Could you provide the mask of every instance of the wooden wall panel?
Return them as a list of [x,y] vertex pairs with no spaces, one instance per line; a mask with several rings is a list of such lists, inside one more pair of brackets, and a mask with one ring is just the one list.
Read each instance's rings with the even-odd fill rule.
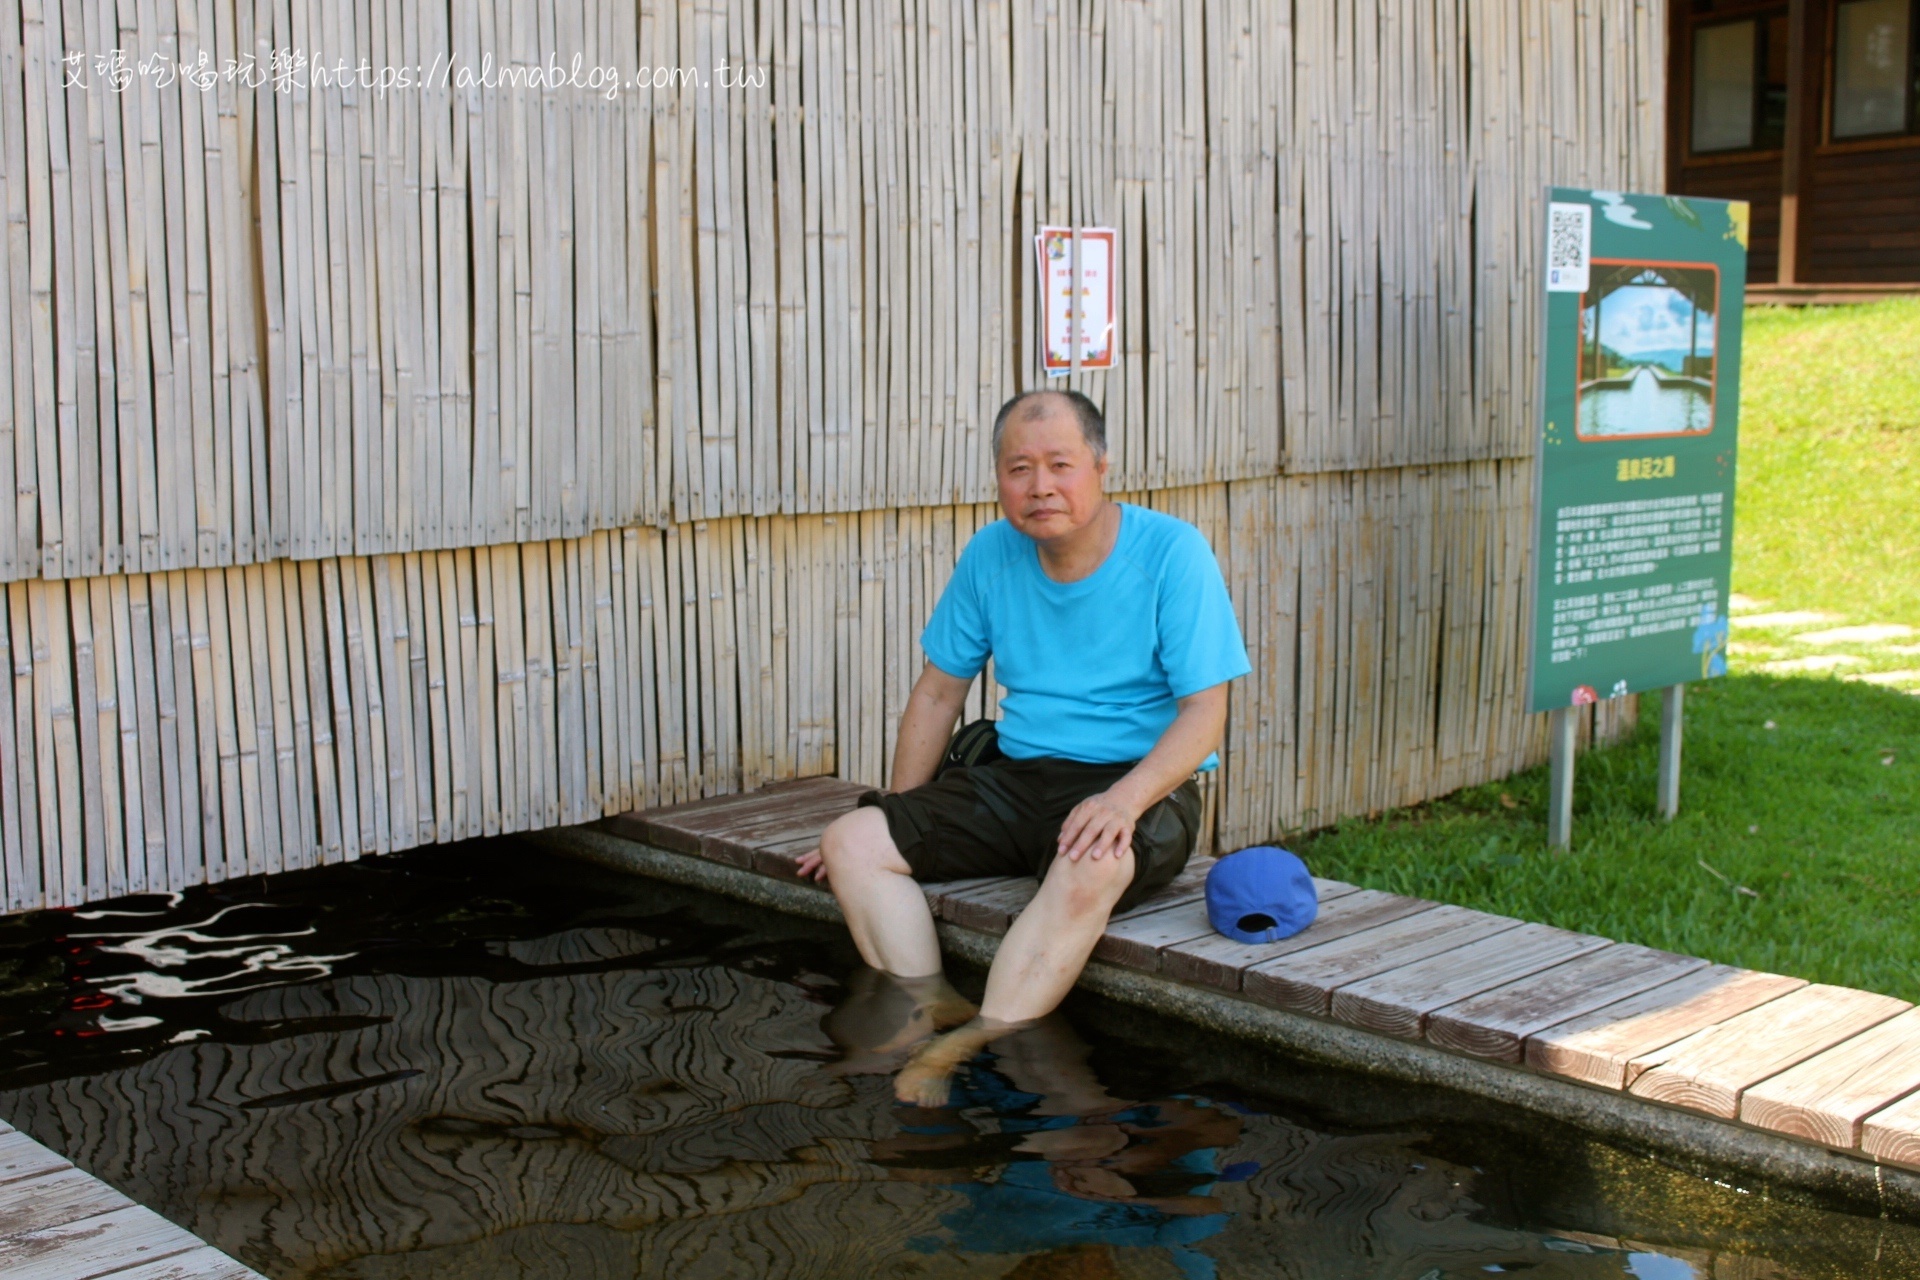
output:
[[1812,282],[1908,282],[1920,280],[1920,178],[1920,141],[1898,147],[1818,150],[1809,161],[1808,189],[1802,213],[1813,230],[1805,241],[1803,279]]
[[1745,200],[1750,203],[1750,231],[1747,278],[1749,282],[1773,282],[1778,276],[1781,220],[1781,168],[1777,153],[1771,159],[1741,163],[1713,162],[1677,166],[1676,190],[1713,199]]
[[[57,906],[312,866],[430,843],[544,828],[799,776],[829,774],[884,785],[901,708],[923,661],[917,635],[966,540],[998,511],[973,504],[840,515],[733,517],[514,545],[10,584],[0,623],[14,678],[0,688],[0,883],[7,911]],[[1223,848],[1419,800],[1522,768],[1545,756],[1544,719],[1523,712],[1527,464],[1500,462],[1291,477],[1159,490],[1132,497],[1197,524],[1217,549],[1257,667],[1233,689],[1225,766],[1207,785]],[[978,683],[967,715],[993,714],[991,681]],[[1630,726],[1632,709],[1607,709],[1603,735]]]
[[[512,544],[743,515],[855,513],[990,499],[984,438],[1004,397],[1038,380],[1031,234],[1041,221],[1115,225],[1121,232],[1120,370],[1069,378],[1107,405],[1119,484],[1145,490],[1270,476],[1526,455],[1531,447],[1538,204],[1543,183],[1657,186],[1664,32],[1650,0],[1348,1],[1290,9],[1244,0],[1044,5],[1032,0],[947,0],[901,9],[844,1],[703,6],[563,0],[545,18],[506,0],[387,6],[223,0],[112,9],[89,0],[0,0],[0,199],[6,207],[0,473],[11,467],[16,519],[0,524],[0,579],[64,578]],[[522,76],[575,59],[618,77],[623,89],[462,87],[448,67]],[[426,70],[424,88],[320,84],[315,57]]]

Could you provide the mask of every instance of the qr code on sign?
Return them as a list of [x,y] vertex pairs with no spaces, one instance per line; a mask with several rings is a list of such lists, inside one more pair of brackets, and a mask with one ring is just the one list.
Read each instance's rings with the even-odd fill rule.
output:
[[1547,287],[1549,292],[1583,292],[1588,288],[1591,239],[1591,205],[1554,202],[1549,205],[1548,234]]

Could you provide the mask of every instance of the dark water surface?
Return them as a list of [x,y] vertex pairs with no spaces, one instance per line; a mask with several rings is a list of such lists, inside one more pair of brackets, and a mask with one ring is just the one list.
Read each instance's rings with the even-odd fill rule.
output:
[[1312,1066],[1090,997],[969,1068],[951,1107],[932,1112],[895,1105],[886,1075],[842,1075],[822,1018],[872,985],[840,930],[605,871],[500,840],[277,878],[0,922],[0,1117],[272,1277],[907,1277],[1382,1277],[1435,1280],[1519,1273],[1546,1280],[1920,1276],[1920,1228],[1788,1203],[1626,1153],[1534,1116]]

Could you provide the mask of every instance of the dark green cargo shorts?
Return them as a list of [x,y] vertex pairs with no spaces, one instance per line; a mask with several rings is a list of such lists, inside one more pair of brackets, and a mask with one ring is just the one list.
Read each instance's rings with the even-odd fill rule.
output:
[[[1131,770],[1134,764],[1089,764],[1050,758],[1018,760],[1003,757],[973,766],[945,768],[934,781],[904,793],[865,792],[858,804],[883,810],[894,842],[919,882],[937,882],[985,876],[1043,876],[1056,854],[1059,832],[1071,810],[1085,798],[1103,792]],[[1201,822],[1201,798],[1191,778],[1140,817],[1133,834],[1134,878],[1113,912],[1123,912],[1172,880],[1184,867],[1194,847]]]

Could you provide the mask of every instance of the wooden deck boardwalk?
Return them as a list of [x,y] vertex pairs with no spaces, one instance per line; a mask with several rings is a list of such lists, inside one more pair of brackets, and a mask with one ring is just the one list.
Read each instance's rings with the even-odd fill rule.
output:
[[[1212,932],[1201,897],[1208,863],[1199,861],[1153,898],[1111,921],[1094,958],[1271,1006],[1646,1100],[1896,1166],[1920,1170],[1920,1010],[1891,997],[1746,970],[1471,910],[1317,879],[1322,907],[1312,927],[1279,943],[1249,947]],[[865,788],[833,779],[812,779],[607,820],[605,830],[653,846],[792,881],[797,860]],[[988,933],[1002,933],[1037,889],[1031,878],[956,881],[926,889],[937,918]]]
[[0,1276],[15,1280],[264,1280],[258,1274],[150,1210],[138,1204],[9,1125],[0,1122]]

